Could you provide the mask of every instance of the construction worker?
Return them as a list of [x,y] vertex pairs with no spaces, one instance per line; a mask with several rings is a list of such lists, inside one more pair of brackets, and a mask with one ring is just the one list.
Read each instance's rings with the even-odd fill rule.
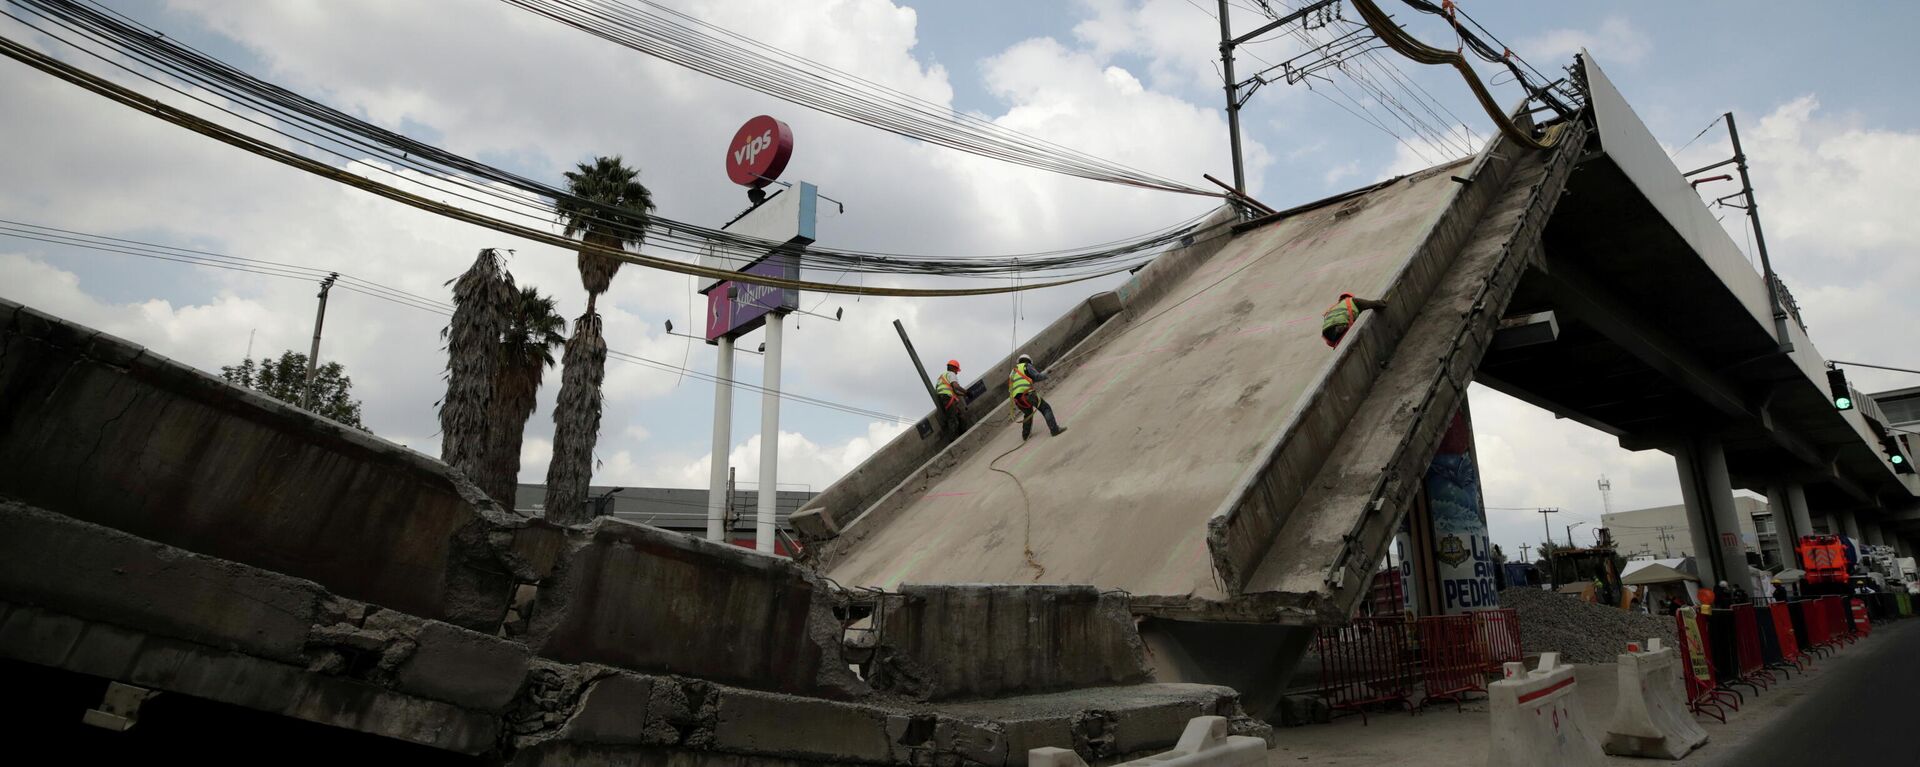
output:
[[935,389],[942,405],[943,411],[951,413],[964,407],[967,400],[967,389],[956,379],[962,368],[957,360],[949,360],[946,364],[946,370],[937,378]]
[[1342,293],[1339,299],[1323,313],[1322,333],[1323,339],[1330,348],[1336,346],[1358,318],[1361,312],[1369,310],[1385,310],[1388,304],[1384,301],[1359,298],[1350,293]]
[[946,369],[936,380],[935,392],[941,404],[942,416],[957,433],[963,424],[961,419],[967,400],[967,389],[959,382],[957,377],[961,370],[960,363],[956,360],[949,360],[946,364]]
[[1033,386],[1036,381],[1044,381],[1047,377],[1045,373],[1032,364],[1029,355],[1021,354],[1012,369],[1009,379],[1009,401],[1022,425],[1022,441],[1030,437],[1034,409],[1038,409],[1046,421],[1051,435],[1057,436],[1067,430],[1058,424],[1050,406]]

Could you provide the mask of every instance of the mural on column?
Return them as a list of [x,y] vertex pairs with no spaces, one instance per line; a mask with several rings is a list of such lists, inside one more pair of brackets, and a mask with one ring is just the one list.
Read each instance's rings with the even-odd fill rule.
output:
[[1437,566],[1441,614],[1456,614],[1477,610],[1499,608],[1479,474],[1474,453],[1470,414],[1464,402],[1437,448],[1425,478],[1424,489],[1431,515],[1433,550]]

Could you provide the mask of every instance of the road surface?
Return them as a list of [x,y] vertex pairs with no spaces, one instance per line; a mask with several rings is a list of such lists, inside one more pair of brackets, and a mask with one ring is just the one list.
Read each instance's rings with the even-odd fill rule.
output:
[[[1920,621],[1908,620],[1876,627],[1874,637],[1839,651],[1833,672],[1810,687],[1790,708],[1770,721],[1760,732],[1748,734],[1732,751],[1714,764],[1762,767],[1920,765],[1920,730],[1914,726],[1920,707]],[[1792,694],[1797,688],[1792,687],[1761,694]],[[1849,654],[1856,656],[1839,664]]]

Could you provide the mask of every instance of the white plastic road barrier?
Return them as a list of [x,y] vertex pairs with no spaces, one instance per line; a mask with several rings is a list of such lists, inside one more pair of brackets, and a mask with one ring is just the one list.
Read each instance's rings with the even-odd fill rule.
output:
[[1538,669],[1528,672],[1521,663],[1511,662],[1503,665],[1507,678],[1488,685],[1492,727],[1487,767],[1582,767],[1603,765],[1607,759],[1583,726],[1581,708],[1574,696],[1576,689],[1573,665],[1558,665],[1558,653],[1542,653]]
[[1679,760],[1708,740],[1708,734],[1695,720],[1687,705],[1678,656],[1674,649],[1662,647],[1661,638],[1650,638],[1647,652],[1628,652],[1618,656],[1619,691],[1613,719],[1603,746],[1607,754]]
[[[1116,767],[1262,767],[1267,764],[1267,744],[1262,738],[1230,735],[1226,718],[1218,716],[1205,716],[1191,719],[1174,749],[1163,753],[1114,765]],[[1028,767],[1088,767],[1073,750],[1048,747],[1029,750]]]

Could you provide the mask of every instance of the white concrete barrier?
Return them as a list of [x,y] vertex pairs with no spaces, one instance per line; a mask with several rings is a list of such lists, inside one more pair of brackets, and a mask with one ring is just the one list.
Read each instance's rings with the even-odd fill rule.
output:
[[[1176,746],[1168,752],[1113,765],[1119,767],[1259,767],[1267,765],[1266,740],[1257,737],[1229,735],[1226,717],[1206,716],[1190,720]],[[1028,767],[1088,767],[1073,750],[1048,747],[1029,750]]]
[[1605,756],[1585,729],[1580,704],[1574,697],[1576,689],[1573,665],[1558,665],[1558,653],[1542,653],[1538,669],[1528,672],[1521,663],[1505,663],[1506,678],[1488,685],[1491,730],[1487,767],[1571,767],[1598,766],[1605,763]]
[[1679,760],[1708,740],[1708,734],[1695,720],[1688,707],[1677,652],[1671,648],[1663,648],[1660,638],[1650,638],[1645,652],[1628,652],[1618,656],[1618,695],[1613,718],[1603,745],[1607,754]]

